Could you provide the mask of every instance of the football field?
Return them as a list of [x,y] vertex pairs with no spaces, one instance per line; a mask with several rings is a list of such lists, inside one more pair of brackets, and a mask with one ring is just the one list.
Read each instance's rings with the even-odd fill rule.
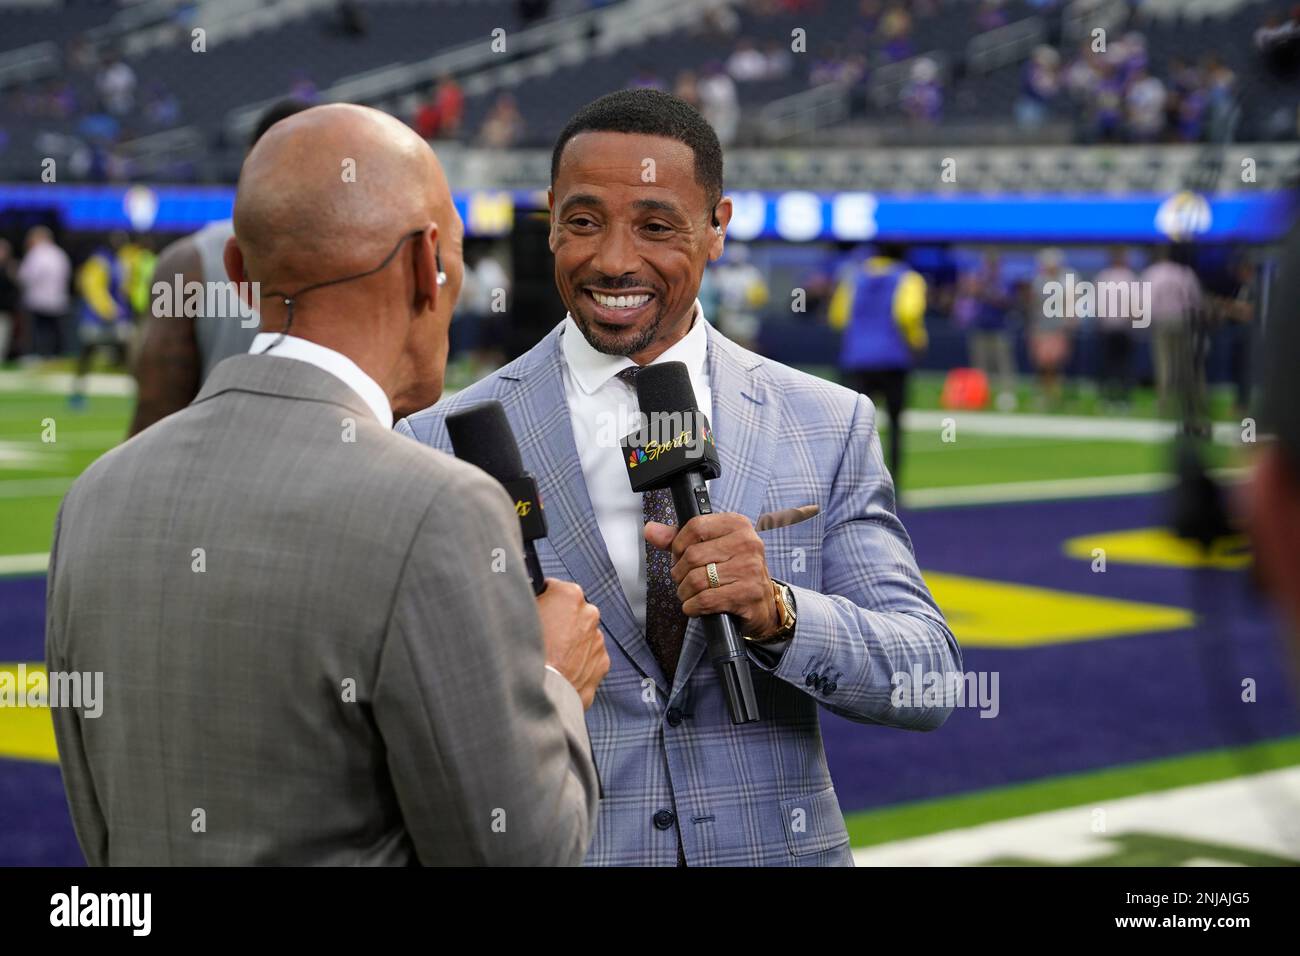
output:
[[[1057,413],[970,413],[939,410],[933,381],[919,381],[917,409],[906,420],[902,514],[928,582],[962,646],[973,692],[938,733],[918,734],[854,724],[824,712],[823,729],[835,783],[859,864],[1261,864],[1300,861],[1300,734],[1292,669],[1280,641],[1281,627],[1254,589],[1244,542],[1228,540],[1206,555],[1167,533],[1171,426],[1138,408],[1133,418],[1105,419],[1081,396]],[[58,502],[77,474],[122,438],[132,403],[126,382],[105,376],[82,410],[69,408],[62,378],[6,371],[0,381],[0,678],[41,666],[45,565]],[[0,707],[0,864],[75,864],[81,861],[64,804],[48,711]],[[1228,486],[1239,478],[1246,460],[1240,425],[1223,412],[1207,451],[1209,463]]]

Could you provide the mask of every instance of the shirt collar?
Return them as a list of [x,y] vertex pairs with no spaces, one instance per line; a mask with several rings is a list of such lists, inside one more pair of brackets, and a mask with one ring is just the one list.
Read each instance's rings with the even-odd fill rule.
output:
[[[577,383],[587,395],[592,395],[622,370],[637,364],[627,357],[611,355],[600,352],[591,345],[578,327],[571,314],[566,314],[562,339],[562,349],[565,360]],[[708,340],[705,327],[707,321],[698,298],[694,305],[694,318],[692,326],[685,336],[649,364],[677,361],[683,362],[694,381],[702,376],[706,360]]]
[[292,359],[310,364],[335,376],[351,389],[365,402],[382,426],[389,429],[393,427],[393,414],[388,397],[379,384],[343,353],[299,337],[272,332],[261,332],[255,336],[249,350],[253,354],[263,354],[269,346],[276,346],[269,354],[275,357]]

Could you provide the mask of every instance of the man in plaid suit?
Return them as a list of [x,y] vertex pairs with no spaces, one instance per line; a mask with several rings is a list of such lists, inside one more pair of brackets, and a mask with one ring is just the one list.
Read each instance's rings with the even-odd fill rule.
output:
[[[561,135],[553,156],[550,243],[556,259],[556,282],[570,314],[527,354],[452,398],[401,421],[397,430],[448,451],[447,414],[489,399],[503,403],[525,464],[538,481],[550,529],[538,552],[547,575],[576,581],[601,612],[613,664],[586,718],[605,793],[587,863],[595,865],[852,865],[847,832],[829,774],[818,723],[818,705],[854,721],[926,731],[942,725],[950,709],[909,700],[893,706],[894,674],[960,672],[960,650],[919,573],[906,532],[894,512],[893,485],[882,460],[873,407],[866,397],[743,350],[709,325],[696,297],[704,267],[721,255],[733,204],[722,195],[722,154],[714,131],[688,105],[656,90],[630,90],[603,97],[577,113]],[[660,361],[683,361],[715,435],[722,473],[710,486],[714,513],[672,528],[661,496],[631,492],[617,440],[634,430],[636,369]],[[733,726],[721,685],[707,659],[700,614],[735,614],[749,648],[761,722]]]

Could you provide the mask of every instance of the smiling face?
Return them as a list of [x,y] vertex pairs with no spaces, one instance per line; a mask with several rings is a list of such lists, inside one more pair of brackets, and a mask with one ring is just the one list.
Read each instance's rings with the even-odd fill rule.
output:
[[[583,132],[565,145],[549,198],[551,210],[550,247],[555,256],[555,279],[561,298],[589,343],[601,353],[629,356],[640,365],[648,363],[680,339],[691,327],[694,304],[706,264],[722,255],[723,237],[713,226],[713,198],[695,176],[693,151],[687,144],[666,137],[610,132]],[[732,212],[730,200],[720,200],[715,211],[723,234]]]

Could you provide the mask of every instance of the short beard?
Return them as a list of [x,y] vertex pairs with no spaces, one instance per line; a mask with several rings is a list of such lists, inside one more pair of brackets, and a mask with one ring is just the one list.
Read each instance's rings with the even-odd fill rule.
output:
[[629,340],[608,336],[594,323],[587,320],[580,311],[575,311],[573,315],[576,323],[590,345],[603,354],[629,357],[645,350],[654,342],[658,332],[666,317],[666,310],[660,298],[653,320],[639,335]]

